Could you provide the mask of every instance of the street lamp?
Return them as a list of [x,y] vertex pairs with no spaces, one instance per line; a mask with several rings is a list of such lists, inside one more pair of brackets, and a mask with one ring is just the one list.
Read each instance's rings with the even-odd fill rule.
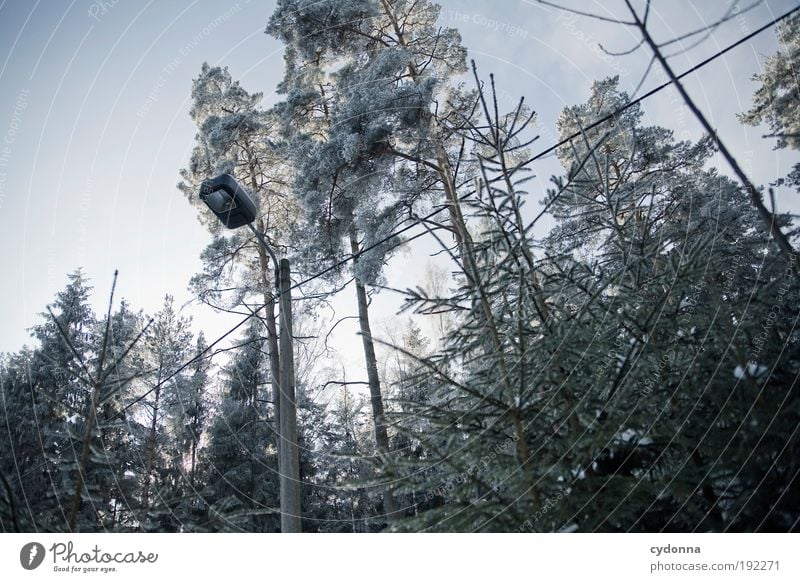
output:
[[257,216],[257,206],[245,188],[230,174],[223,174],[212,179],[203,181],[198,195],[225,227],[232,229],[247,225],[269,254],[276,268],[276,280],[280,309],[279,355],[280,367],[280,396],[278,405],[279,417],[278,437],[280,442],[279,453],[281,531],[285,533],[299,533],[301,529],[301,518],[299,456],[297,433],[293,352],[290,268],[288,259],[278,259],[262,234],[251,225]]
[[200,197],[226,228],[234,229],[253,222],[257,215],[257,206],[246,190],[240,185],[231,174],[223,174],[213,179],[203,181],[200,190]]
[[[253,227],[252,223],[257,215],[257,206],[245,188],[239,184],[233,176],[226,173],[201,183],[199,196],[225,227],[232,229],[247,225],[270,255],[276,270],[278,275],[279,262],[273,251],[262,234]],[[275,276],[276,288],[280,285],[279,277]]]

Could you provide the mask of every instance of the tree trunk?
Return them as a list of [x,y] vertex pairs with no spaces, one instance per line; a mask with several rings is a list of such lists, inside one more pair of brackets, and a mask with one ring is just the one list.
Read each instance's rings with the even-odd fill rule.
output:
[[193,491],[195,486],[195,478],[196,456],[197,441],[195,435],[193,435],[192,447],[191,452],[191,473],[190,484]]
[[[260,243],[258,246],[261,282],[265,305],[266,305],[264,318],[268,334],[268,346],[270,366],[270,372],[275,432],[275,439],[278,455],[280,455],[280,438],[279,434],[280,420],[280,378],[279,345],[277,330],[275,310],[276,306],[274,289],[269,269],[269,258],[266,251]],[[263,220],[259,218],[257,222],[257,228],[263,235],[265,226]]]
[[[373,419],[375,430],[375,439],[379,457],[382,459],[390,451],[388,434],[385,422],[384,409],[376,355],[370,327],[366,289],[363,283],[356,278],[356,287],[359,318],[359,323],[365,358]],[[384,511],[389,519],[394,518],[398,509],[392,496],[391,489],[387,488],[384,492]],[[355,255],[361,250],[354,225],[350,231],[351,252]]]

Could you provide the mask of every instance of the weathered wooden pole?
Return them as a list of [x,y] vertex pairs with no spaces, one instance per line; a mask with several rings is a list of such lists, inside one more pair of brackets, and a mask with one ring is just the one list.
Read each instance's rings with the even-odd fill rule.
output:
[[290,265],[288,259],[281,259],[279,272],[280,306],[280,331],[279,335],[280,349],[280,399],[279,408],[280,436],[281,442],[279,448],[281,530],[284,533],[301,533],[301,486],[299,470],[299,450],[298,450],[293,349]]

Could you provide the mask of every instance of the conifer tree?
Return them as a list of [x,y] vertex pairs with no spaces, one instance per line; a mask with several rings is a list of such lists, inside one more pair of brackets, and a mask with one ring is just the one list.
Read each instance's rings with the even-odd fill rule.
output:
[[30,362],[30,387],[32,392],[33,418],[36,428],[39,450],[38,459],[42,466],[40,485],[32,487],[26,493],[32,496],[38,493],[42,496],[37,500],[40,505],[35,511],[34,519],[43,530],[67,530],[68,526],[71,499],[75,491],[75,480],[79,454],[80,426],[86,410],[89,393],[84,381],[87,363],[93,359],[93,334],[96,324],[95,316],[89,304],[91,286],[80,269],[68,275],[69,282],[43,314],[44,322],[33,327],[32,334],[39,344]]
[[[431,505],[395,528],[505,531],[754,530],[791,528],[796,515],[788,505],[797,495],[793,470],[766,460],[796,449],[790,381],[797,365],[795,348],[786,349],[797,309],[774,296],[777,285],[790,295],[796,292],[795,278],[760,229],[757,216],[736,184],[703,165],[711,152],[707,139],[695,144],[676,142],[666,129],[641,127],[636,108],[581,136],[559,151],[567,172],[544,201],[559,221],[556,230],[538,242],[523,217],[525,167],[502,162],[515,140],[496,139],[503,124],[487,107],[485,140],[496,152],[480,158],[483,179],[480,197],[468,207],[484,220],[469,249],[480,267],[478,278],[465,273],[461,291],[444,301],[409,291],[409,305],[421,310],[451,306],[459,316],[441,351],[419,359],[414,380],[431,398],[418,412],[432,427],[422,438],[425,454],[418,459],[398,458],[393,468],[404,482],[403,493],[425,491]],[[628,101],[613,79],[596,83],[588,103],[564,111],[560,128],[568,135]],[[765,481],[781,492],[779,501],[769,505]],[[769,415],[777,421],[768,427],[761,420]]]
[[[776,140],[775,149],[788,148],[800,151],[800,91],[800,84],[798,84],[798,71],[800,67],[800,15],[795,15],[778,24],[777,31],[779,50],[767,59],[762,73],[754,75],[753,80],[761,83],[754,95],[752,108],[739,117],[742,122],[753,126],[766,123],[771,131],[771,135],[765,137]],[[777,181],[776,186],[785,183],[796,188],[800,188],[800,162],[795,164],[788,176]]]
[[48,468],[42,452],[39,435],[39,427],[30,365],[32,358],[31,349],[25,348],[15,354],[3,354],[0,358],[0,390],[2,409],[0,423],[5,429],[0,440],[0,475],[4,476],[3,490],[0,496],[0,526],[4,532],[33,530],[37,527],[43,527],[42,518],[46,516],[43,504],[46,495]]
[[255,320],[248,328],[240,347],[235,352],[230,363],[223,369],[224,383],[222,397],[218,411],[211,424],[208,436],[209,442],[202,456],[206,481],[203,497],[208,506],[208,521],[210,529],[225,531],[280,532],[278,467],[275,417],[268,414],[267,398],[268,375],[266,371],[266,352],[259,322]]
[[[99,500],[98,512],[102,527],[109,530],[122,529],[132,527],[135,519],[131,512],[138,490],[135,478],[138,467],[137,442],[135,438],[137,423],[126,414],[125,403],[131,399],[141,377],[146,374],[139,344],[141,336],[146,324],[142,313],[133,311],[129,303],[123,299],[118,309],[111,315],[106,346],[104,384],[97,413],[97,450],[91,478],[97,484]],[[99,321],[97,327],[97,337],[105,332],[106,321]]]
[[[98,322],[88,303],[90,287],[80,270],[70,276],[70,282],[48,309],[48,316],[44,323],[33,327],[33,334],[41,342],[38,347],[8,359],[11,368],[3,373],[3,389],[16,419],[15,432],[25,444],[10,444],[3,466],[14,468],[9,485],[14,502],[21,499],[15,525],[30,529],[85,531],[116,529],[131,521],[123,516],[133,493],[131,443],[123,403],[130,383],[142,370],[133,350],[142,331],[141,317],[131,312],[126,301],[112,314],[113,291],[107,316]],[[9,426],[12,419],[6,412]]]
[[174,416],[177,404],[187,393],[192,391],[190,380],[185,373],[175,374],[175,370],[188,358],[191,351],[192,333],[189,327],[191,319],[180,315],[174,305],[173,297],[166,294],[162,309],[154,315],[153,322],[143,339],[144,361],[149,373],[144,381],[147,396],[138,404],[144,419],[140,430],[142,443],[140,497],[141,508],[140,527],[144,529],[176,529],[180,526],[175,521],[175,505],[182,501],[182,492],[179,487],[184,478],[176,465]]
[[279,386],[278,343],[276,323],[275,276],[276,265],[271,265],[269,254],[247,228],[226,231],[198,198],[200,182],[222,173],[231,173],[246,187],[258,206],[258,216],[253,226],[275,249],[286,245],[288,224],[296,211],[286,192],[289,179],[287,166],[272,143],[276,122],[272,114],[261,107],[262,93],[249,93],[232,78],[227,68],[213,67],[204,62],[199,77],[193,81],[191,117],[197,126],[196,144],[188,167],[181,171],[182,180],[178,185],[192,205],[199,209],[199,218],[210,229],[213,239],[202,254],[204,269],[192,279],[191,287],[202,301],[216,308],[226,310],[255,309],[246,303],[256,296],[265,307],[260,313],[268,334],[270,374],[274,402],[278,402]]
[[[286,75],[279,88],[287,99],[274,108],[284,127],[288,153],[296,168],[294,190],[306,212],[304,231],[315,233],[305,247],[312,264],[328,265],[348,255],[353,256],[353,271],[378,454],[389,451],[389,437],[368,309],[369,299],[368,286],[378,282],[390,245],[376,245],[401,222],[412,217],[417,206],[438,198],[443,190],[456,223],[452,229],[458,241],[467,236],[466,227],[458,221],[458,202],[453,196],[456,176],[448,150],[453,131],[446,128],[450,114],[458,121],[463,111],[452,112],[451,101],[459,102],[464,96],[448,87],[449,78],[464,70],[464,51],[457,31],[436,26],[439,8],[431,2],[389,2],[373,0],[340,3],[287,0],[279,2],[266,31],[285,42]],[[395,513],[390,493],[386,494],[386,513]],[[432,115],[436,97],[442,97],[439,117]]]

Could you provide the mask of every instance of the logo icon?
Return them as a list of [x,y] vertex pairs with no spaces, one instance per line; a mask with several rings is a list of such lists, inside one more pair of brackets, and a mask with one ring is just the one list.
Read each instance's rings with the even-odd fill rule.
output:
[[23,546],[20,552],[20,562],[23,568],[27,570],[33,570],[40,566],[45,557],[45,549],[42,544],[35,542],[30,542]]

